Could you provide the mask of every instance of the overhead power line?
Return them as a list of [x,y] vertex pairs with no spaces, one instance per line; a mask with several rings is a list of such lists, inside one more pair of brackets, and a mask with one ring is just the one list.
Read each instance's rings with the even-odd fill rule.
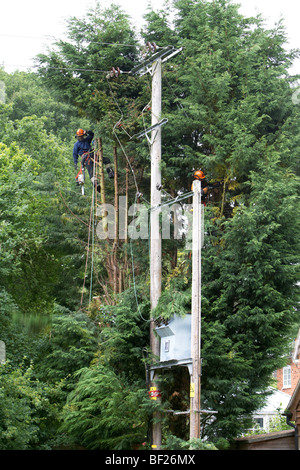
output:
[[54,37],[49,35],[50,36],[31,36],[23,35],[5,34],[0,34],[0,37],[9,37],[14,38],[31,39],[39,39],[55,40],[55,38]]
[[[58,70],[65,70],[73,72],[83,71],[88,72],[92,72],[103,73],[107,74],[111,71],[105,70],[95,69],[83,68],[59,67],[57,67],[45,65],[35,65],[15,64],[9,64],[5,62],[1,62],[3,66],[12,67],[22,67],[30,69],[40,68],[44,68]],[[120,73],[125,74],[129,74],[130,72],[123,71]]]
[[[3,37],[17,38],[24,39],[49,40],[54,41],[60,41],[64,42],[64,39],[59,39],[49,35],[41,36],[31,36],[23,35],[5,34],[1,34],[0,32],[0,38]],[[108,45],[115,46],[135,47],[139,48],[143,48],[144,47],[137,44],[117,43],[113,42],[93,41],[86,40],[87,43],[90,44]]]

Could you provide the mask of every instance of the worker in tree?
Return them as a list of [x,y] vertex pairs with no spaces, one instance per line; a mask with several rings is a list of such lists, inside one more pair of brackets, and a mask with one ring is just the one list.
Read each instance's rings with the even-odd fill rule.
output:
[[[94,152],[92,148],[92,142],[94,134],[91,130],[87,131],[82,129],[78,129],[76,133],[77,140],[74,145],[73,152],[73,157],[74,165],[76,173],[76,179],[78,183],[78,174],[77,172],[78,158],[81,157],[81,167],[87,168],[92,183],[96,188],[99,193],[100,191],[100,187],[94,174]],[[105,166],[109,177],[114,179],[114,172],[111,166],[109,158],[103,157],[103,163]]]

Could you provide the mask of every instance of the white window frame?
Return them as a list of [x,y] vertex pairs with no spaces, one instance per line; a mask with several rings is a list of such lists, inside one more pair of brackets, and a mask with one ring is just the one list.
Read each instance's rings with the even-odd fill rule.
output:
[[291,388],[291,367],[290,365],[283,368],[283,388]]

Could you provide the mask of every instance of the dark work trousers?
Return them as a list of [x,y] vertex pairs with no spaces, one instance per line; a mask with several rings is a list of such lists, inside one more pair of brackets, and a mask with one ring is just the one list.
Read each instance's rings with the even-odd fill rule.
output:
[[94,186],[95,185],[96,187],[97,183],[96,179],[94,176],[94,162],[91,160],[94,159],[94,153],[92,152],[84,152],[82,156],[81,165],[87,169],[89,176]]

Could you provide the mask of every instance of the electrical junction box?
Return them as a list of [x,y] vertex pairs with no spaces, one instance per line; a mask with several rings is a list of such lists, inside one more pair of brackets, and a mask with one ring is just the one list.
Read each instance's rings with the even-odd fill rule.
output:
[[190,361],[191,357],[191,314],[187,314],[183,317],[174,315],[169,320],[157,319],[156,322],[155,332],[160,336],[160,362],[163,363],[170,361],[175,361],[183,364]]

